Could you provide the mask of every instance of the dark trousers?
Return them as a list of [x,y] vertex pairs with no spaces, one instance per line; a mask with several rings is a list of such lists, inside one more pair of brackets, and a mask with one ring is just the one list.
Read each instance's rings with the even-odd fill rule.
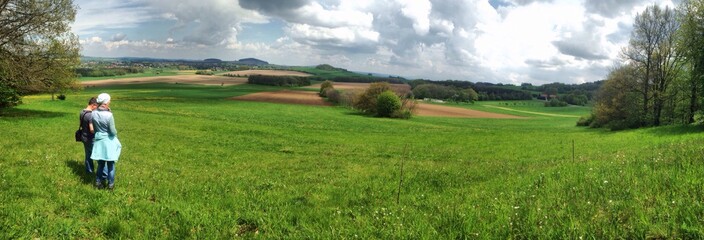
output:
[[94,171],[94,163],[92,159],[91,159],[93,144],[92,140],[87,142],[84,141],[83,144],[84,148],[85,156],[84,160],[86,173],[93,173]]
[[109,188],[110,186],[111,188],[114,184],[115,176],[115,161],[108,161],[98,160],[98,168],[96,171],[96,184],[102,184],[103,181],[107,180]]

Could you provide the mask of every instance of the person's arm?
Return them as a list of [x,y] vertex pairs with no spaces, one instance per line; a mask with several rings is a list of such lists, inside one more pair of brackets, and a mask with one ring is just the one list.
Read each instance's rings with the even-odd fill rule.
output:
[[112,135],[115,136],[117,135],[117,131],[115,126],[114,117],[111,117],[109,120],[109,128]]
[[89,132],[92,134],[94,134],[95,133],[92,118],[92,112],[88,113],[87,113],[83,116],[87,119],[86,120],[88,123]]

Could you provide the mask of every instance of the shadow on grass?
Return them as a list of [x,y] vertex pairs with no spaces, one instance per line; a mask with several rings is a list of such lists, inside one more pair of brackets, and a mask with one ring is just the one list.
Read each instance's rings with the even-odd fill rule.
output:
[[69,114],[66,113],[46,111],[34,110],[33,110],[11,108],[7,109],[0,109],[0,119],[26,118],[52,118],[63,117]]
[[654,127],[647,130],[648,133],[655,135],[665,136],[676,135],[699,134],[704,133],[704,126],[694,125],[673,125],[675,126],[670,126]]
[[81,162],[73,160],[66,160],[65,163],[67,167],[71,169],[72,173],[77,176],[81,177],[82,182],[85,184],[92,184],[93,180],[93,173],[86,173],[84,164]]

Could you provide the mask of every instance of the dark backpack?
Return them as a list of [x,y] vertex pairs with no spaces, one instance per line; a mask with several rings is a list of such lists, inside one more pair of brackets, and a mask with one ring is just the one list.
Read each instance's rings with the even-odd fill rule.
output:
[[82,122],[84,117],[87,112],[83,112],[85,113],[82,113],[79,119],[79,126],[78,130],[76,130],[75,134],[75,138],[76,142],[81,142],[83,141],[82,132]]

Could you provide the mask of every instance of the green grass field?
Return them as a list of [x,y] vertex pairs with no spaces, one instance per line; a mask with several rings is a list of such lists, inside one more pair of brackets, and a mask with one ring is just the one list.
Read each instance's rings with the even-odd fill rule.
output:
[[[510,120],[420,117],[404,120],[365,117],[343,107],[320,107],[232,101],[225,98],[261,91],[269,91],[281,88],[247,85],[225,87],[158,84],[89,88],[81,93],[67,94],[67,101],[53,101],[46,95],[24,97],[24,105],[0,113],[0,239],[52,238],[203,239],[223,238],[306,239],[515,239],[704,238],[704,135],[701,127],[675,126],[615,132],[575,127],[576,118],[536,114],[584,115],[588,108],[544,108],[537,102],[481,102],[463,107],[530,117]],[[118,164],[115,192],[93,189],[94,177],[83,174],[82,145],[72,140],[80,111],[89,97],[104,91],[111,94],[119,137],[125,148]],[[401,164],[403,168],[403,182],[398,194]]]

